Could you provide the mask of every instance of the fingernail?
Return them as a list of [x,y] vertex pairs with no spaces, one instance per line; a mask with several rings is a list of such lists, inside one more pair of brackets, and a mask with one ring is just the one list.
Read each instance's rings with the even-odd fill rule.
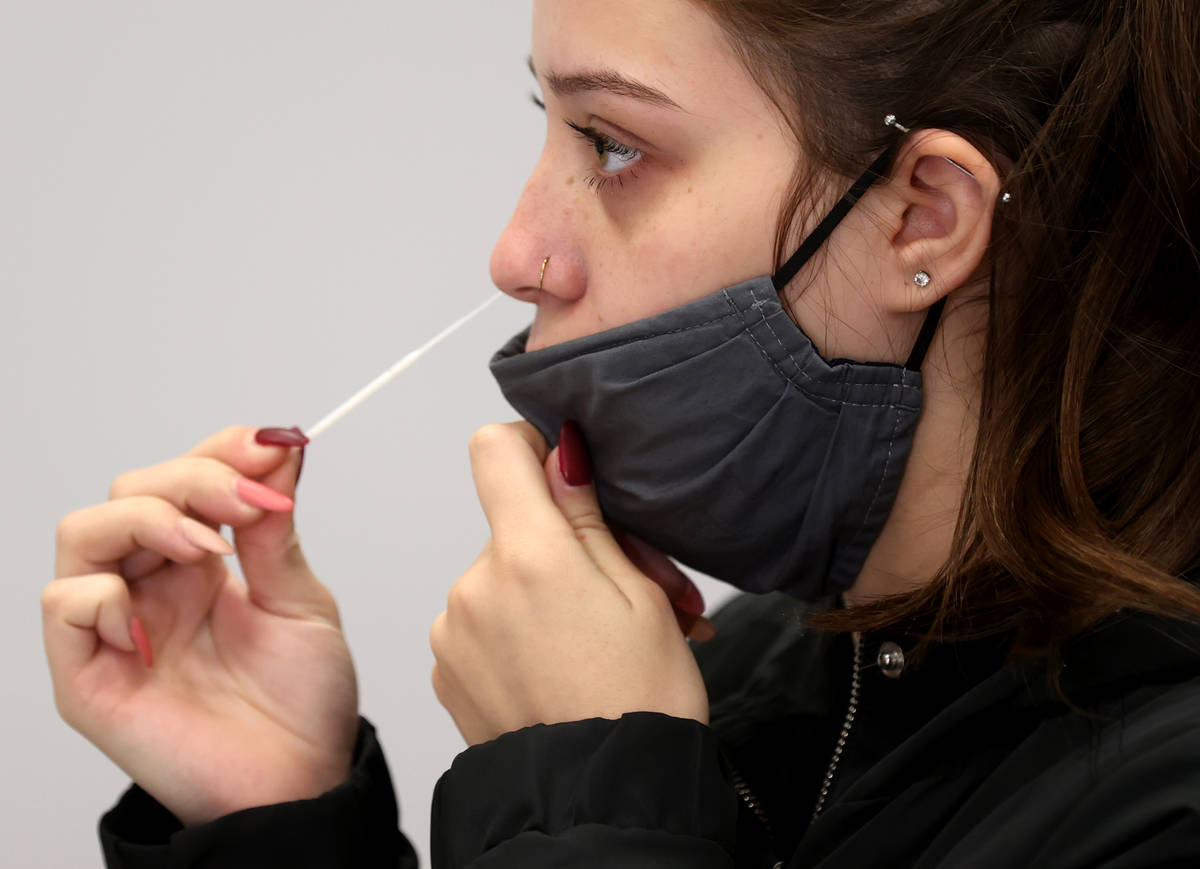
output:
[[675,606],[685,612],[697,616],[703,615],[705,608],[704,600],[697,587],[689,581],[686,587],[684,594],[679,598],[673,601]]
[[231,545],[218,533],[211,528],[189,517],[181,517],[179,527],[182,534],[190,543],[206,551],[223,556],[233,555],[235,551]]
[[676,608],[674,612],[677,622],[682,633],[685,637],[689,637],[696,625],[698,620],[697,616],[684,612]]
[[305,447],[309,442],[309,438],[297,427],[285,428],[277,427],[259,429],[255,435],[256,443],[266,446],[297,447]]
[[149,668],[153,666],[153,651],[146,631],[143,624],[139,618],[135,616],[131,620],[129,629],[131,638],[135,645],[146,667]]
[[294,485],[294,490],[298,486],[303,468],[306,455],[306,448],[301,446],[300,454],[300,458],[297,469],[296,478]]
[[566,421],[561,428],[558,445],[558,459],[561,474],[568,485],[576,487],[589,485],[592,481],[590,460],[585,442],[579,426],[574,421]]
[[248,505],[272,512],[288,512],[295,508],[293,500],[281,494],[258,482],[243,477],[237,479],[234,486],[235,491],[239,498]]
[[695,642],[704,643],[713,639],[716,635],[716,628],[709,620],[701,617],[696,620],[691,630],[687,633],[687,637]]

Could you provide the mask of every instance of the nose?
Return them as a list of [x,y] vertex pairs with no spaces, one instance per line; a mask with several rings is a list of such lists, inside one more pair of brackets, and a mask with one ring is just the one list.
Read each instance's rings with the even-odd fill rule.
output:
[[578,235],[572,231],[576,210],[569,187],[565,183],[553,184],[554,171],[545,152],[528,180],[509,222],[493,248],[490,261],[490,276],[496,287],[514,298],[535,303],[548,297],[570,302],[582,297],[586,288],[586,273],[581,250],[574,240]]

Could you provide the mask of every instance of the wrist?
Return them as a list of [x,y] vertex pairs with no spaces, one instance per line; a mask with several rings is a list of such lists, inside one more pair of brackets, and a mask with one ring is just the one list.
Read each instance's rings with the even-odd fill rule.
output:
[[348,782],[352,775],[352,756],[346,755],[343,759],[333,762],[321,769],[299,775],[294,771],[271,777],[257,777],[255,781],[239,780],[240,774],[234,775],[229,787],[221,793],[196,798],[196,794],[189,794],[186,799],[160,799],[163,805],[176,816],[184,828],[198,827],[228,815],[255,808],[316,799]]

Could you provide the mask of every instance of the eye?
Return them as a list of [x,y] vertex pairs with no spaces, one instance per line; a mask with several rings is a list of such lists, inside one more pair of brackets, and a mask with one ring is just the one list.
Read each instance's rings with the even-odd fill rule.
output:
[[622,143],[591,127],[584,127],[568,120],[567,125],[590,144],[599,162],[598,173],[591,178],[593,186],[600,187],[610,182],[617,181],[623,186],[625,173],[642,160],[643,154],[637,149]]

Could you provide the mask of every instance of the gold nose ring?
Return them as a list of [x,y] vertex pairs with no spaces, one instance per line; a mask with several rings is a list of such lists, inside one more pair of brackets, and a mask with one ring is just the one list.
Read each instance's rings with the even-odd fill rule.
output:
[[543,261],[541,267],[541,271],[539,279],[539,283],[537,288],[540,292],[542,290],[547,266],[551,258],[548,256]]

